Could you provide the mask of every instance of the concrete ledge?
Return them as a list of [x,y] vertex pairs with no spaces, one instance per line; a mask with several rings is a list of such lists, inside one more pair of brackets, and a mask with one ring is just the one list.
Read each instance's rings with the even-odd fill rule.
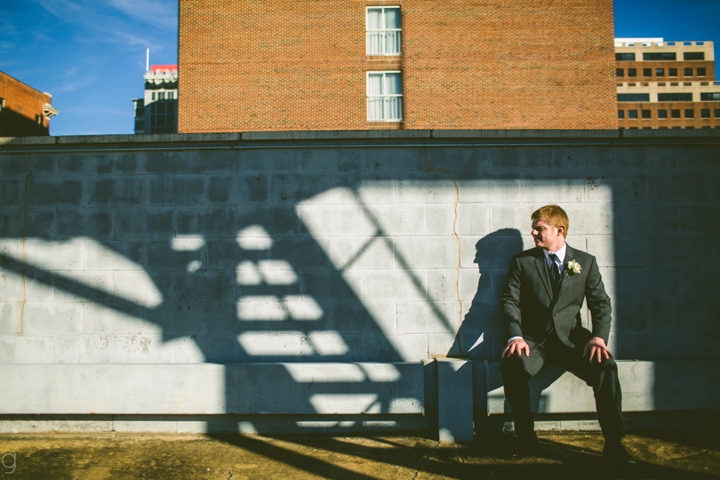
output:
[[432,138],[561,138],[565,139],[570,138],[579,138],[583,139],[594,138],[620,138],[619,130],[432,130]]
[[[720,404],[720,388],[717,382],[717,373],[720,368],[720,361],[663,361],[657,362],[635,361],[617,361],[623,393],[623,412],[667,411],[717,409]],[[595,412],[595,405],[592,390],[580,379],[555,367],[548,367],[531,380],[531,395],[533,411],[540,413],[562,414]],[[476,382],[484,380],[487,394],[487,415],[502,414],[510,410],[506,405],[499,366],[499,363],[476,363],[476,367],[485,368],[485,375],[476,375]]]
[[320,139],[324,140],[373,139],[393,139],[416,138],[430,138],[431,134],[430,130],[358,130],[356,131],[295,131],[261,132],[246,132],[242,133],[242,140],[281,140]]
[[437,359],[438,369],[438,429],[440,442],[473,442],[473,403],[472,380],[472,364],[470,360],[447,359]]
[[419,363],[279,363],[226,365],[206,364],[144,364],[90,365],[68,364],[0,365],[0,383],[4,392],[0,407],[0,414],[287,414],[422,414],[424,401],[423,365]]

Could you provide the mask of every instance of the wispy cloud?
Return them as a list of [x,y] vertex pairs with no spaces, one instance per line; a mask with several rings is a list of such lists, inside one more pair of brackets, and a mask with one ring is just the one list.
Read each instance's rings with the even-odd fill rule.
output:
[[157,43],[153,40],[159,36],[175,35],[177,26],[177,11],[176,2],[168,0],[146,0],[141,3],[129,0],[31,0],[43,8],[62,22],[83,29],[85,34],[80,39],[86,43],[116,43],[128,48],[149,47]]

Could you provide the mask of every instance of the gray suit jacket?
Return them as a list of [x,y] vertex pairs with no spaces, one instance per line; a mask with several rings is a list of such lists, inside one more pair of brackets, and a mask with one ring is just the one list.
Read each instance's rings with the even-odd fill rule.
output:
[[[557,297],[553,300],[553,291],[546,261],[542,249],[537,247],[515,255],[511,262],[506,283],[501,296],[501,308],[503,325],[509,337],[522,336],[532,345],[542,342],[547,336],[550,330],[549,326],[554,326],[558,338],[569,347],[582,346],[593,336],[601,337],[607,344],[611,322],[611,302],[605,290],[595,257],[589,254],[572,248],[568,244],[564,263],[563,279]],[[580,312],[586,298],[592,321],[592,332],[582,327]],[[571,273],[567,266],[572,259],[578,262],[583,270],[578,274]]]

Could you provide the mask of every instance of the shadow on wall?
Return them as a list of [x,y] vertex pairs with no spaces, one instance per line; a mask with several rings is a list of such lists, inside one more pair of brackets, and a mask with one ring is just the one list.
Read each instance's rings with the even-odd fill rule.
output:
[[498,230],[480,239],[475,245],[476,251],[474,262],[478,267],[480,275],[477,290],[469,310],[465,316],[448,355],[450,357],[466,358],[476,361],[499,361],[505,337],[500,318],[499,301],[510,261],[513,255],[523,251],[522,234],[516,229],[507,228]]

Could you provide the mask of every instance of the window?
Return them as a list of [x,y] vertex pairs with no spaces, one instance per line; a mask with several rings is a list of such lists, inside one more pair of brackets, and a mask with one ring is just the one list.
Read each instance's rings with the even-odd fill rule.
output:
[[167,92],[166,93],[166,98],[170,100],[174,99],[174,93],[173,91],[169,91]]
[[165,92],[159,92],[158,95],[158,99],[160,100],[164,100],[165,98]]
[[0,111],[1,113],[4,108],[4,98],[0,97]]
[[615,54],[616,58],[616,61],[634,61],[635,59],[635,54],[633,53],[617,53]]
[[154,101],[156,98],[156,94],[157,93],[153,92],[151,94],[151,99]]
[[625,118],[624,113],[624,111],[622,110],[618,110],[618,119],[623,119]]
[[641,112],[642,118],[645,119],[650,119],[651,117],[651,112],[652,111],[643,109]]
[[401,55],[401,24],[400,7],[394,7],[368,7],[366,10],[366,55]]
[[697,76],[706,76],[706,68],[702,67],[703,68],[697,68]]
[[685,109],[684,114],[685,114],[685,118],[694,118],[694,110],[692,109]]
[[649,94],[644,94],[617,94],[617,98],[618,102],[644,102],[642,101],[648,102],[650,101]]
[[23,112],[23,108],[22,106],[18,106],[17,109],[17,113],[22,114]]
[[705,60],[705,57],[704,52],[684,52],[684,60]]
[[643,60],[648,61],[676,61],[676,52],[662,52],[660,53],[643,53]]
[[643,71],[643,76],[650,77],[652,76],[652,69],[650,68],[644,68]]
[[628,118],[631,119],[637,119],[638,117],[637,110],[628,110]]
[[400,72],[367,72],[367,117],[368,121],[398,121],[402,120],[402,80]]
[[663,77],[665,76],[665,72],[664,68],[656,68],[655,72],[657,77]]
[[35,115],[35,120],[37,124],[41,126],[43,122],[42,120],[42,116],[38,114]]
[[720,109],[714,109],[714,118],[720,118]]
[[720,92],[701,92],[700,97],[701,95],[701,101],[720,101]]
[[671,77],[676,77],[678,76],[678,72],[677,68],[669,68],[668,71],[668,75]]
[[693,76],[693,69],[691,68],[684,68],[684,76]]
[[620,68],[616,69],[616,76],[619,77],[623,77],[624,75],[624,69]]
[[658,93],[658,101],[693,101],[693,93]]
[[671,118],[676,119],[682,118],[680,116],[680,110],[678,109],[672,109],[671,112]]
[[658,118],[661,119],[666,119],[668,118],[666,109],[659,109],[658,112]]
[[628,71],[628,77],[636,77],[637,75],[637,70],[634,68],[629,68]]
[[710,109],[701,109],[701,118],[710,118]]

